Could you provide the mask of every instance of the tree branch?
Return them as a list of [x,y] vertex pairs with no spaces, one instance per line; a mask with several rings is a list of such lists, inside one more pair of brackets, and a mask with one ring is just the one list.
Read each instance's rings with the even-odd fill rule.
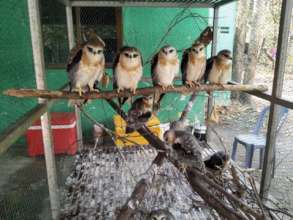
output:
[[[119,97],[129,97],[134,95],[128,91],[124,91],[119,93],[116,91],[108,91],[96,92],[96,91],[85,93],[81,96],[76,92],[62,91],[39,90],[35,89],[9,89],[5,91],[4,90],[4,94],[10,96],[14,96],[19,98],[30,97],[37,97],[51,99],[111,99]],[[221,91],[257,91],[264,92],[268,90],[267,86],[263,85],[229,85],[231,84],[221,85],[204,84],[197,87],[189,88],[185,86],[177,86],[173,88],[168,88],[164,90],[160,87],[154,87],[142,88],[137,90],[135,95],[150,95],[155,93],[159,94],[164,93],[169,93],[173,92],[178,93],[193,93],[199,91],[216,91],[214,90]]]

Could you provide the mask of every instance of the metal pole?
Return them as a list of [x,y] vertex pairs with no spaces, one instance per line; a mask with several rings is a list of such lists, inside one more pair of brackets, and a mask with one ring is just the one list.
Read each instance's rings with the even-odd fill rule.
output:
[[[287,56],[288,41],[290,32],[290,25],[292,9],[293,4],[293,0],[282,0],[282,6],[280,22],[278,43],[275,70],[274,75],[272,97],[275,98],[280,98],[282,94],[283,83]],[[261,184],[260,193],[261,198],[263,199],[267,198],[272,178],[272,174],[274,173],[274,163],[276,142],[277,130],[279,118],[279,106],[272,102],[271,103],[270,112],[268,126],[266,147],[265,151],[263,168]]]
[[[73,22],[72,9],[71,5],[67,5],[65,6],[66,10],[66,14],[67,26],[68,35],[69,49],[71,49],[75,46],[74,27]],[[81,114],[79,109],[76,105],[75,108],[75,112],[77,124],[77,135],[79,148],[80,150],[83,146],[83,140],[82,129],[81,118]]]
[[[217,35],[218,31],[219,17],[219,7],[215,7],[214,9],[213,22],[213,38],[212,45],[211,56],[215,56],[217,53]],[[214,100],[213,95],[215,93],[211,92],[208,98],[207,109],[206,118],[209,119],[211,115],[213,108],[213,104]],[[210,130],[207,122],[207,140],[210,136]]]
[[[59,201],[57,181],[56,169],[52,138],[50,119],[50,113],[47,112],[41,116],[41,121],[43,141],[44,146],[45,158],[47,173],[49,192],[52,215],[52,219],[58,219],[59,215],[60,201]],[[30,28],[32,43],[34,66],[36,80],[36,84],[38,89],[46,89],[45,75],[44,60],[43,46],[42,41],[41,27],[39,7],[39,0],[28,0],[28,7],[30,24]],[[48,101],[44,99],[39,99],[39,103],[45,103]]]

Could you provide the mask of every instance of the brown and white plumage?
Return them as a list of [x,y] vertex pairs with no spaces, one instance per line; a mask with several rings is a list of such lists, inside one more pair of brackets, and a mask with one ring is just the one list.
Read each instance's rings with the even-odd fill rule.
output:
[[206,67],[206,61],[205,48],[204,44],[200,42],[197,42],[193,44],[191,48],[187,49],[183,54],[181,65],[181,70],[182,74],[183,84],[187,86],[192,87],[199,84],[199,83],[203,77]]
[[232,61],[231,52],[228,50],[222,50],[215,56],[208,59],[204,79],[205,77],[205,81],[209,81],[212,84],[223,84],[227,83],[230,71],[231,71]]
[[126,133],[129,133],[135,131],[133,130],[144,124],[150,119],[152,115],[153,103],[153,97],[151,94],[150,96],[146,96],[138,98],[133,102],[131,107],[129,111],[128,112],[128,118],[127,122],[128,126],[126,128]]
[[[133,47],[126,46],[122,48],[121,49],[120,51],[117,55],[114,62],[113,67],[113,72],[114,76],[113,87],[115,90],[116,88],[118,92],[128,89],[133,93],[135,94],[139,82],[143,74],[143,64],[142,57],[140,52],[137,48]],[[120,104],[123,104],[120,98]]]
[[[167,46],[162,47],[158,53],[153,57],[151,64],[151,72],[153,84],[155,86],[161,86],[164,90],[168,87],[173,87],[173,82],[176,76],[178,75],[179,71],[179,61],[177,51],[175,48],[169,45],[165,45]],[[158,110],[160,106],[160,103],[164,95],[165,94],[161,94],[161,95],[157,97],[156,96],[154,102],[157,104],[154,106],[154,110]]]
[[104,75],[105,63],[105,59],[103,51],[104,51],[105,44],[102,39],[98,37],[94,32],[89,34],[86,42],[82,44],[78,45],[71,50],[69,60],[67,66],[67,71],[70,82],[70,90],[78,92],[80,96],[85,92],[89,90],[91,91],[95,89],[94,88],[95,81],[101,81]]
[[178,75],[179,71],[179,61],[177,51],[174,47],[168,45],[163,47],[162,47],[158,53],[154,56],[152,60],[151,67],[152,78],[154,86],[158,85],[164,88],[171,86],[173,86],[173,82],[176,76]]

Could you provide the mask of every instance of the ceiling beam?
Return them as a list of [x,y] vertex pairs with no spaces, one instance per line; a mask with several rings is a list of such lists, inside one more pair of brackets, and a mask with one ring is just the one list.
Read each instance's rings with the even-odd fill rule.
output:
[[168,2],[161,2],[135,1],[83,1],[74,0],[70,2],[73,7],[161,7],[180,8],[184,8],[188,7],[193,8],[211,8],[212,6],[213,5],[203,2],[195,2],[191,1],[181,2],[172,1]]

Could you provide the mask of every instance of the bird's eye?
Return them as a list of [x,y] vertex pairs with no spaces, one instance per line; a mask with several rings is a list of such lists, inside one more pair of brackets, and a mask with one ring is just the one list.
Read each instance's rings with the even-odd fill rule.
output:
[[92,53],[93,52],[93,48],[89,47],[87,47],[88,51]]
[[103,51],[104,50],[99,50],[98,49],[97,54],[101,54]]
[[171,49],[170,48],[169,53],[171,53],[175,50],[173,49]]
[[139,57],[138,56],[138,54],[133,54],[133,58]]

